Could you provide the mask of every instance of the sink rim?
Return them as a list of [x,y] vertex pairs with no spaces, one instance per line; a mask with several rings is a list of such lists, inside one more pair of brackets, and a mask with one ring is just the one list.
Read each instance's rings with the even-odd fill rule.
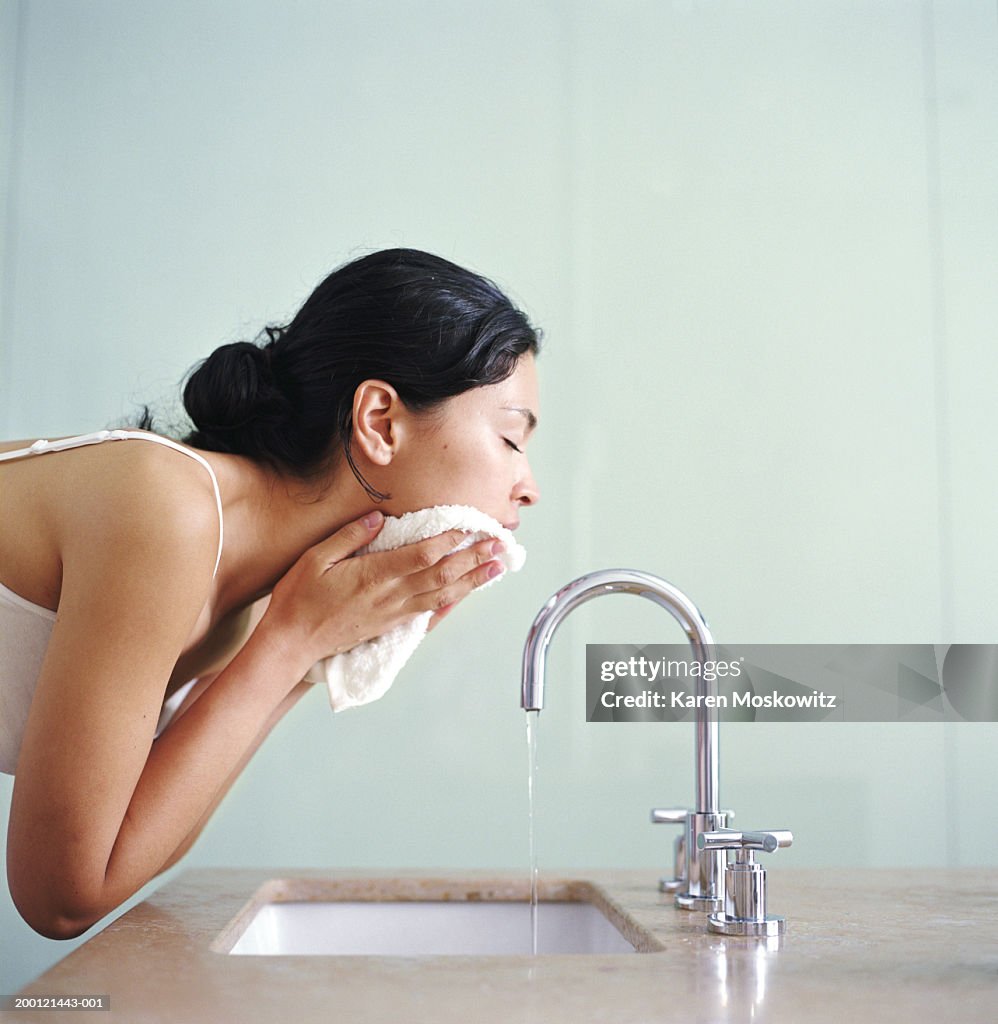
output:
[[[530,902],[528,881],[510,883],[480,882],[456,872],[453,876],[368,875],[345,877],[276,877],[263,882],[210,942],[209,949],[214,953],[229,954],[262,908],[273,903],[408,903]],[[658,953],[666,949],[662,941],[613,902],[600,887],[587,880],[562,877],[552,883],[538,882],[539,904],[582,903],[591,905],[633,946],[636,953]],[[545,958],[561,956],[598,956],[603,954],[557,954],[545,954]],[[492,958],[496,954],[470,954],[468,958]],[[503,959],[514,959],[516,954],[498,954]]]

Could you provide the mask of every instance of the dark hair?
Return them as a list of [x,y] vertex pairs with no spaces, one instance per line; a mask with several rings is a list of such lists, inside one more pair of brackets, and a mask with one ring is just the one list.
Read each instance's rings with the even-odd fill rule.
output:
[[513,373],[519,356],[539,350],[539,333],[493,282],[437,256],[411,249],[392,249],[374,253],[341,266],[320,283],[288,325],[265,327],[265,343],[238,342],[219,347],[192,371],[183,390],[184,405],[196,429],[185,439],[193,447],[248,456],[305,478],[325,467],[338,442],[358,480],[376,501],[388,497],[374,490],[359,474],[350,451],[354,391],[364,379],[379,378],[391,384],[409,409],[423,412],[468,389],[500,382]]

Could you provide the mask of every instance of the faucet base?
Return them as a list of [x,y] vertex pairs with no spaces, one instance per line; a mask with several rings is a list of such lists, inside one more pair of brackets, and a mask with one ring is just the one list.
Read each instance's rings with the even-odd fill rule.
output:
[[710,931],[730,936],[750,936],[763,937],[782,936],[786,930],[786,919],[778,916],[768,916],[762,920],[749,920],[732,917],[724,912],[710,914],[708,918],[708,927]]
[[698,912],[719,912],[723,904],[723,898],[701,896],[688,893],[680,893],[675,898],[675,906],[679,909]]

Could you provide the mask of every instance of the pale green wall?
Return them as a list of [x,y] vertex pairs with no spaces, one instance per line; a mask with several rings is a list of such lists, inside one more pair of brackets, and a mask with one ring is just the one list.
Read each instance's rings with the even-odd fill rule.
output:
[[[588,569],[638,566],[672,579],[702,607],[721,642],[993,642],[998,583],[993,470],[998,149],[998,31],[993,1],[667,0],[194,2],[25,0],[2,7],[5,191],[12,181],[4,239],[0,437],[92,430],[169,391],[200,354],[289,314],[331,266],[366,250],[400,243],[429,249],[497,277],[545,329],[541,429],[531,449],[544,500],[523,522],[528,571],[473,599],[427,641],[383,702],[333,718],[318,691],[296,708],[249,767],[185,865],[486,866],[527,870],[525,724],[517,700],[520,649],[533,614],[556,587]],[[993,725],[740,726],[722,729],[722,799],[748,826],[793,828],[797,842],[779,858],[791,865],[998,864],[970,827],[998,812]],[[539,864],[665,866],[671,838],[646,823],[650,806],[692,799],[692,735],[687,726],[587,726],[584,721],[583,644],[680,639],[677,628],[633,598],[590,604],[560,631],[550,658],[549,704],[540,721]],[[72,948],[33,936],[3,893],[0,991],[9,991]]]

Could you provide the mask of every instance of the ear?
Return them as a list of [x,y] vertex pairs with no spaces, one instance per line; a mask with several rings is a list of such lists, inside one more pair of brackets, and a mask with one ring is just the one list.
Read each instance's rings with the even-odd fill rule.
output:
[[366,380],[357,387],[354,395],[352,419],[353,443],[362,454],[375,465],[386,466],[393,460],[398,439],[398,419],[404,410],[404,405],[393,387],[383,380]]

